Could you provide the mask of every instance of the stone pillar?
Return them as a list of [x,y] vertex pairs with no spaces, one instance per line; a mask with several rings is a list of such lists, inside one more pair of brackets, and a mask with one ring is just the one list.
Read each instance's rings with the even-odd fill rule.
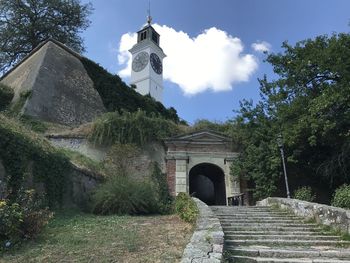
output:
[[176,188],[175,190],[176,182],[176,160],[174,159],[168,159],[166,162],[166,170],[168,187],[170,195],[175,196],[176,196]]
[[175,190],[176,188],[176,194],[183,192],[188,193],[188,185],[187,166],[187,158],[183,158],[185,159],[176,159],[176,185]]

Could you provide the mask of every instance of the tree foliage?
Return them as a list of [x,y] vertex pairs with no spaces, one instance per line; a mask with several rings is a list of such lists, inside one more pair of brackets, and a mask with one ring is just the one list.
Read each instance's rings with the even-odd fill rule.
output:
[[205,119],[199,119],[198,121],[197,119],[191,128],[193,131],[204,130],[210,130],[214,131],[230,136],[232,135],[232,121],[229,120],[225,122],[214,121],[210,121]]
[[282,46],[284,53],[268,55],[266,61],[270,63],[278,76],[277,80],[268,80],[266,76],[259,80],[262,99],[257,105],[247,101],[243,101],[238,116],[235,121],[237,128],[234,135],[236,142],[242,150],[242,154],[232,169],[253,179],[257,187],[256,196],[260,198],[284,190],[278,188],[281,177],[281,166],[276,139],[278,134],[282,134],[284,139],[284,149],[287,157],[287,166],[292,188],[305,184],[316,184],[330,193],[333,189],[342,184],[349,181],[350,121],[350,34],[335,34],[331,36],[321,36],[296,43],[295,47],[285,42]]
[[78,52],[84,51],[83,41],[79,34],[89,26],[90,22],[88,18],[92,10],[91,4],[81,4],[79,0],[10,0],[0,0],[0,72],[6,70],[29,53],[41,42],[49,38],[54,38],[72,48]]

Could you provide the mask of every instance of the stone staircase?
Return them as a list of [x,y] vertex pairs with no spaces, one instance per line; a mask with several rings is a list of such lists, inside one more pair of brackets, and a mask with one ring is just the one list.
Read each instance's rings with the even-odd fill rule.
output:
[[269,207],[241,207],[211,206],[213,211],[219,219],[225,234],[225,247],[224,247],[226,262],[242,263],[240,262],[250,263],[256,262],[273,263],[350,263],[350,242],[341,240],[340,236],[331,234],[323,230],[316,224],[304,222],[302,218],[293,215],[288,212],[275,210]]

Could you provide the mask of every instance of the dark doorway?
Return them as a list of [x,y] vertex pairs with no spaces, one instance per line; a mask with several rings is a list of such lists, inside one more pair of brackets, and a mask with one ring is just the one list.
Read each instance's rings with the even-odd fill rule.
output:
[[191,195],[198,198],[204,202],[208,205],[226,205],[225,180],[224,172],[216,165],[205,163],[194,166],[190,171],[189,176],[189,190]]

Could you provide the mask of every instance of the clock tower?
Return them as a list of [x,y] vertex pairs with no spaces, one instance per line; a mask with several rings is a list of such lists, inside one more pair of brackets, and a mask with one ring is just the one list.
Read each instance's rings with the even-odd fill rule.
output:
[[159,44],[160,36],[151,25],[151,18],[149,15],[148,18],[147,25],[137,32],[137,42],[129,51],[132,55],[131,85],[132,84],[136,85],[136,91],[143,95],[147,95],[148,94],[156,100],[162,103],[163,85],[163,60],[166,56]]

